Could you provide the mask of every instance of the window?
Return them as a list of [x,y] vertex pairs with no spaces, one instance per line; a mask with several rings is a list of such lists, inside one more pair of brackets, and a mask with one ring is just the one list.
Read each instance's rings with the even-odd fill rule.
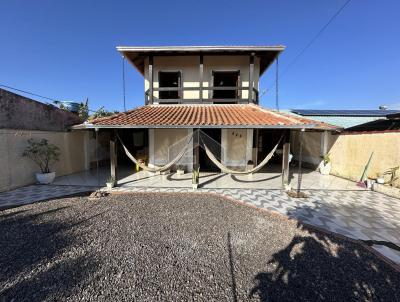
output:
[[[160,71],[158,81],[159,79],[159,87],[162,88],[166,88],[181,87],[181,72],[177,71]],[[181,92],[177,90],[173,90],[175,91],[160,91],[159,94],[159,98],[162,99],[177,99],[181,97]]]
[[[216,87],[238,87],[239,85],[239,71],[213,71],[213,86]],[[213,98],[216,99],[234,99],[238,98],[238,90],[214,90],[213,93]]]

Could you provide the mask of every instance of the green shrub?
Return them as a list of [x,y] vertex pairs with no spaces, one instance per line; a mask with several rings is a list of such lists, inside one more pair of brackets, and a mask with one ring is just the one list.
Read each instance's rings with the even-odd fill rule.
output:
[[55,145],[49,143],[47,139],[43,139],[39,141],[40,140],[28,139],[28,145],[23,153],[23,156],[29,158],[39,166],[42,173],[51,173],[50,169],[53,164],[59,160],[60,153],[60,149]]

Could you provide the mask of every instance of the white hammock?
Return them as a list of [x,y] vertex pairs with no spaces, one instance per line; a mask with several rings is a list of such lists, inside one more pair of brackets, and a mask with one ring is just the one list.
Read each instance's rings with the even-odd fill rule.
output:
[[160,167],[156,166],[152,168],[152,167],[147,166],[138,161],[129,151],[123,143],[120,137],[118,135],[118,138],[121,143],[122,147],[123,147],[125,152],[129,159],[130,159],[141,168],[146,171],[153,172],[158,172],[167,170],[170,168],[180,160],[186,152],[189,145],[193,137],[193,135],[191,135],[186,144],[183,148],[181,152],[170,162],[165,165]]
[[239,174],[244,175],[254,173],[258,171],[269,162],[269,161],[273,156],[282,138],[283,137],[281,137],[278,142],[268,155],[267,155],[261,163],[252,169],[247,171],[238,171],[230,169],[223,165],[214,155],[206,145],[203,141],[203,143],[206,153],[209,158],[222,172],[230,174]]

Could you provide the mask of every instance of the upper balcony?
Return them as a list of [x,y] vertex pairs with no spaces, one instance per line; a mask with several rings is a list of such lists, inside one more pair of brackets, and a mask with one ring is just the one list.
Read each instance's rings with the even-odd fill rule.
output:
[[145,79],[145,104],[152,104],[205,103],[253,103],[258,104],[259,98],[259,78],[284,48],[283,46],[226,46],[222,47],[214,46],[193,46],[189,47],[121,47],[117,48],[132,65],[136,67]]

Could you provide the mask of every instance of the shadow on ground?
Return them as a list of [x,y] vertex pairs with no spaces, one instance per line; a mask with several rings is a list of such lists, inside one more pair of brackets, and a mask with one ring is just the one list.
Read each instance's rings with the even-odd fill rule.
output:
[[[332,234],[323,232],[298,222],[297,231],[309,232],[308,236],[296,234],[288,245],[277,253],[273,254],[267,265],[267,269],[256,274],[254,278],[255,285],[249,293],[249,298],[256,297],[262,301],[378,301],[400,301],[400,294],[397,288],[400,283],[400,271],[375,255],[359,244]],[[292,217],[304,215],[305,209],[301,207],[290,212]],[[317,210],[322,211],[327,210],[320,206]],[[365,212],[366,208],[357,210]],[[352,208],[356,213],[357,209]]]
[[39,212],[22,210],[0,215],[0,286],[0,301],[26,301],[28,296],[30,301],[55,300],[68,296],[75,290],[80,290],[88,280],[88,276],[92,276],[97,268],[92,256],[77,252],[65,252],[78,246],[79,242],[72,229],[87,221],[93,217],[83,219],[78,222],[56,219],[55,217],[68,209],[68,207],[59,207]]

